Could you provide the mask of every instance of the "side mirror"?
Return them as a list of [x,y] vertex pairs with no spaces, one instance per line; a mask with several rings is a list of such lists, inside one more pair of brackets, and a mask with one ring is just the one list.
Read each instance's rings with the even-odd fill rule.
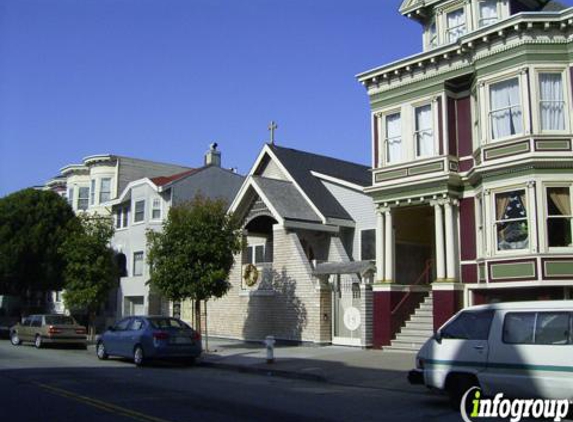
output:
[[440,331],[439,330],[435,332],[433,337],[435,341],[439,344],[443,343],[442,342],[442,336]]

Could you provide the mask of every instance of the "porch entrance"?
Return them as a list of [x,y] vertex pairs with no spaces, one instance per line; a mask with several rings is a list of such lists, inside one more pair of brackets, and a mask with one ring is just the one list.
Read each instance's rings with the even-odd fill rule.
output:
[[362,314],[362,302],[360,284],[347,276],[336,275],[333,285],[333,299],[332,304],[333,308],[332,312],[333,330],[333,334],[332,343],[338,345],[361,346],[362,342],[361,328],[363,323],[361,316]]

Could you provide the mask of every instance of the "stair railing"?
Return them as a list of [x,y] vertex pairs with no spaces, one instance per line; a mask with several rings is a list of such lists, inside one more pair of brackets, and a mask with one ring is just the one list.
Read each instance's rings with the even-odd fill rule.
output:
[[[424,284],[429,285],[430,281],[432,266],[432,260],[428,259],[425,264],[424,269],[416,281],[409,287]],[[409,290],[391,312],[394,316],[407,301],[412,293],[413,293],[411,287]]]

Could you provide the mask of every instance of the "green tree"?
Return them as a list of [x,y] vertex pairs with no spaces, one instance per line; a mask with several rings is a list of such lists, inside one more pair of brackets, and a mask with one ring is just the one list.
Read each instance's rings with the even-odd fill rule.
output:
[[148,253],[148,262],[150,266],[150,285],[170,301],[182,301],[190,299],[195,301],[195,314],[199,332],[201,329],[200,302],[223,296],[231,288],[227,278],[234,262],[234,255],[242,249],[242,239],[239,221],[231,214],[227,213],[227,206],[224,200],[214,200],[199,195],[191,201],[171,208],[161,232],[147,231]]
[[62,245],[61,250],[66,263],[64,274],[65,288],[63,296],[66,307],[73,312],[85,312],[88,316],[88,324],[90,328],[90,335],[93,336],[95,319],[97,312],[105,302],[111,289],[116,285],[118,273],[114,258],[114,253],[110,246],[110,241],[114,233],[113,225],[110,218],[97,215],[89,215],[83,214],[71,223],[70,234]]
[[0,199],[0,294],[17,295],[24,298],[31,292],[44,292],[61,289],[64,264],[59,249],[67,235],[69,222],[75,218],[73,211],[64,199],[54,192],[48,191],[42,191],[30,188],[16,192]]

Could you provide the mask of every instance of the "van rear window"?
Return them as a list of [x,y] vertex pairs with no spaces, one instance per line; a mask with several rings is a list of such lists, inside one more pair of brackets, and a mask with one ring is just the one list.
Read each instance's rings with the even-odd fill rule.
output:
[[568,312],[510,312],[505,315],[503,330],[503,342],[509,344],[527,344],[550,345],[561,345],[572,344],[572,334],[573,314]]

